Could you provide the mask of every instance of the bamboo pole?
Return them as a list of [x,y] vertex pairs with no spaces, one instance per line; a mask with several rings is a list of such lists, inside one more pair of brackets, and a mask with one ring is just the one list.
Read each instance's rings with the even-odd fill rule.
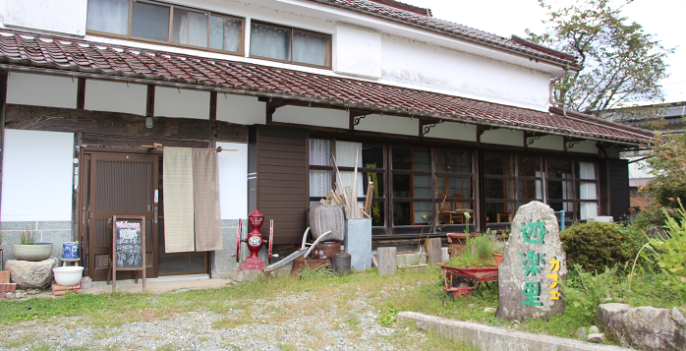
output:
[[[340,188],[342,188],[343,197],[345,201],[349,206],[350,202],[347,196],[341,176],[335,159],[335,157],[332,153],[332,158],[340,184]],[[348,212],[352,212],[351,210],[347,211],[349,216],[348,218],[350,219],[352,214]],[[345,211],[345,207],[344,205],[344,209]]]
[[353,202],[350,204],[352,211],[353,218],[362,218],[359,210],[359,206],[357,201],[358,185],[358,179],[357,177],[358,173],[359,151],[359,144],[356,148],[355,164],[354,171],[354,176],[352,190],[352,194]]

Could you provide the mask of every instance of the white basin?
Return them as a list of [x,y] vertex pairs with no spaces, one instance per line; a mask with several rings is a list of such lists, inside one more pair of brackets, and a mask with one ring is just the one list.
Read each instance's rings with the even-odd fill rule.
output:
[[53,268],[54,277],[56,282],[61,285],[66,286],[70,286],[74,285],[79,284],[82,277],[84,267],[78,266],[65,266],[63,267],[59,267]]

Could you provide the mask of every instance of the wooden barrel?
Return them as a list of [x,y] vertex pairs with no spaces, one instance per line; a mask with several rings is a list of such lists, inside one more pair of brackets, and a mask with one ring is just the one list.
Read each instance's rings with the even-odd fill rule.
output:
[[324,233],[331,230],[333,234],[323,240],[328,241],[343,241],[345,233],[345,227],[343,209],[338,205],[325,205],[321,204],[310,208],[309,214],[310,232],[315,240]]

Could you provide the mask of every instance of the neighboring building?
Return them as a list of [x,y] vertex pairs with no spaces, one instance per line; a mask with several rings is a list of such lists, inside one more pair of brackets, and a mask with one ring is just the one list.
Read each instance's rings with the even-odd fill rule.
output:
[[[686,114],[686,102],[676,102],[613,109],[604,111],[603,117],[614,122],[622,123],[636,127],[659,132],[663,134],[686,133],[686,122],[684,118]],[[650,173],[650,168],[645,161],[649,151],[644,145],[621,153],[621,157],[629,161],[629,173],[631,196],[631,207],[636,209],[648,204],[650,195],[639,192],[639,188],[647,185],[653,177]]]
[[[4,28],[0,28],[0,87],[4,100],[1,224],[4,244],[16,241],[20,230],[30,230],[55,243],[77,240],[84,242],[86,274],[104,280],[110,241],[106,220],[113,215],[142,215],[148,217],[148,275],[206,273],[219,277],[234,274],[237,220],[257,208],[275,223],[275,245],[287,251],[300,243],[309,206],[319,201],[336,180],[330,155],[335,153],[343,181],[352,183],[356,149],[360,147],[358,201],[363,201],[368,181],[375,183],[372,211],[374,245],[388,245],[427,236],[431,217],[439,220],[437,236],[465,230],[463,211],[472,211],[471,225],[478,230],[507,227],[519,205],[541,199],[557,210],[565,209],[568,220],[583,220],[599,215],[621,216],[629,208],[627,166],[619,152],[651,141],[650,132],[549,106],[550,81],[581,69],[574,57],[515,38],[506,38],[431,17],[431,11],[388,0],[256,0],[252,1],[44,0],[5,0],[0,8]],[[157,145],[223,149],[217,160],[222,232],[214,238],[224,245],[208,250],[191,244],[190,252],[168,253],[169,247],[188,239],[188,222],[168,214],[165,198],[207,198],[183,183],[162,185],[162,174],[183,173]],[[166,202],[180,212],[179,201]],[[205,224],[196,211],[195,223]]]

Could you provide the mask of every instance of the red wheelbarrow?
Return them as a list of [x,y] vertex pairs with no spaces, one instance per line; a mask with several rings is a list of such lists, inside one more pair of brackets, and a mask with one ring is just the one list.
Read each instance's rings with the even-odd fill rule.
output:
[[444,279],[444,291],[446,291],[451,298],[461,298],[470,296],[473,289],[475,289],[479,282],[484,282],[496,280],[498,279],[498,267],[464,268],[447,266],[441,263],[437,264],[441,266]]

